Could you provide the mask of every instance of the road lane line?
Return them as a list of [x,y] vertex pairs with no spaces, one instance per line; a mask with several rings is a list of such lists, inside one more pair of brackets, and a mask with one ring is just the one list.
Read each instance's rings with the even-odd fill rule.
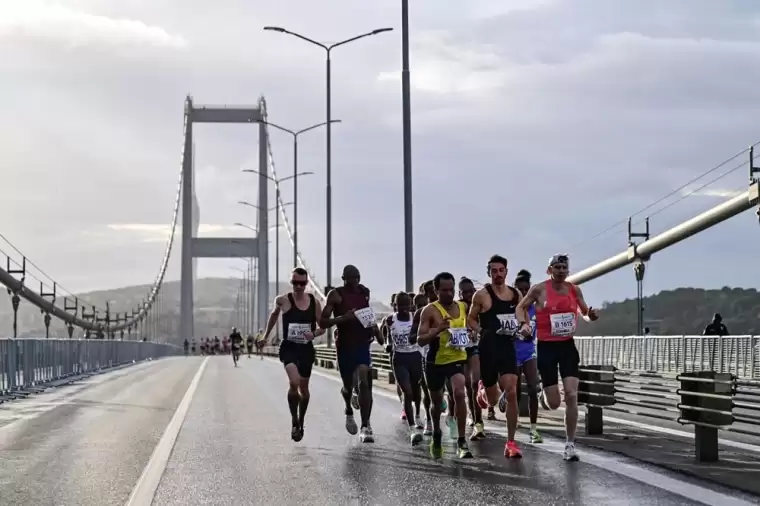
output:
[[181,401],[149,459],[125,506],[148,506],[152,504],[162,476],[167,466],[170,455],[188,412],[193,398],[209,359],[207,356],[198,369]]
[[[683,497],[708,506],[751,506],[755,504],[726,494],[663,474],[658,473],[638,464],[635,460],[625,457],[611,456],[602,451],[596,450],[583,446],[582,461],[592,465]],[[518,434],[518,438],[524,444],[528,445],[532,448],[546,451],[560,455],[564,453],[564,443],[560,441],[546,441],[542,444],[538,445],[529,444],[525,434]],[[373,395],[377,395],[398,401],[397,395],[393,392],[373,388]],[[506,429],[497,427],[488,422],[487,426],[488,432],[494,433],[506,438]],[[337,383],[341,382],[340,378],[321,371],[313,370],[311,375],[317,375],[331,380]]]

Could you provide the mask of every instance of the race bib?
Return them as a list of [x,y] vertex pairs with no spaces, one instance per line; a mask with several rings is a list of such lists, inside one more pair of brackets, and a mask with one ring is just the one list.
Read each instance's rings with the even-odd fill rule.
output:
[[308,342],[305,334],[312,332],[311,326],[310,324],[294,323],[290,323],[288,329],[287,340],[295,343],[304,344]]
[[450,335],[448,345],[453,348],[466,348],[470,341],[469,338],[469,332],[467,328],[450,328],[449,331]]
[[496,333],[500,335],[505,335],[514,336],[517,332],[519,328],[518,322],[517,318],[515,314],[498,314],[497,317],[500,323],[500,329]]
[[411,345],[409,341],[410,333],[407,329],[406,331],[392,331],[392,337],[394,348],[406,348]]
[[577,324],[576,313],[566,312],[567,313],[550,314],[551,335],[560,337],[569,336],[573,336],[576,330]]
[[363,325],[364,328],[369,328],[374,325],[376,325],[376,320],[375,315],[373,311],[370,307],[355,310],[354,314],[359,322]]

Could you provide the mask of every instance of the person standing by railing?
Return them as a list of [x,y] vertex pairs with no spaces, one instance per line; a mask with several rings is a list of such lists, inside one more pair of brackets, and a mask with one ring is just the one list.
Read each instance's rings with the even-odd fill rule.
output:
[[719,313],[715,313],[711,322],[707,325],[705,327],[702,334],[704,336],[723,336],[730,335],[726,325],[723,322],[722,317]]

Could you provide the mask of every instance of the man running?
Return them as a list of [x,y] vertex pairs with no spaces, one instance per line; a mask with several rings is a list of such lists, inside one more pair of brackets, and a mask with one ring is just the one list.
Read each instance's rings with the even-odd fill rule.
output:
[[598,319],[597,311],[587,305],[580,288],[566,281],[569,271],[569,257],[565,254],[558,254],[551,257],[547,272],[550,276],[549,280],[537,284],[531,287],[518,305],[517,313],[520,324],[520,333],[526,337],[531,337],[529,306],[535,305],[536,334],[538,355],[537,364],[543,386],[543,395],[550,409],[557,409],[561,402],[558,384],[558,369],[563,382],[565,405],[565,418],[566,440],[563,458],[568,461],[579,461],[574,444],[578,417],[577,395],[580,358],[573,338],[577,327],[577,316],[579,312],[586,321],[594,321]]
[[236,327],[232,327],[232,330],[229,336],[229,341],[231,345],[231,352],[233,360],[234,367],[238,367],[238,361],[240,356],[241,346],[243,340],[242,336]]
[[522,454],[514,439],[517,427],[519,413],[516,394],[517,374],[517,362],[515,348],[513,341],[518,330],[518,319],[514,313],[522,295],[516,290],[506,285],[507,267],[507,259],[499,255],[492,255],[487,264],[487,269],[491,282],[487,284],[474,295],[468,319],[469,328],[480,334],[481,374],[484,392],[478,392],[478,396],[485,397],[489,406],[494,406],[498,401],[501,412],[506,410],[507,426],[507,440],[503,455],[508,458],[521,458]]
[[458,433],[457,448],[459,458],[472,458],[465,436],[467,412],[464,369],[467,359],[466,347],[470,340],[466,322],[467,318],[466,307],[463,302],[454,300],[456,282],[452,274],[443,271],[434,277],[434,286],[438,300],[424,308],[421,315],[418,341],[419,345],[429,345],[425,373],[432,403],[431,410],[433,426],[433,436],[430,446],[430,451],[434,458],[440,458],[442,454],[442,435],[440,425],[441,405],[446,379],[450,379],[453,392],[453,401],[455,409]]
[[[381,323],[380,330],[386,343],[386,350],[392,358],[392,344],[389,333],[390,331],[386,323],[387,318]],[[404,406],[403,393],[401,387],[397,381],[396,386],[396,391],[402,408],[400,417],[402,421],[407,421],[407,414]],[[397,311],[396,304],[397,293],[392,293],[390,301],[390,305],[393,314]],[[355,393],[357,397],[357,403],[358,401],[358,392],[356,389],[357,385],[355,381]],[[352,407],[355,407],[353,396],[352,398]]]
[[263,350],[265,346],[267,339],[265,333],[260,328],[255,338],[256,355],[260,356],[260,360],[263,360]]
[[418,345],[410,342],[411,326],[412,328],[411,300],[406,292],[401,292],[396,295],[394,303],[397,312],[386,317],[383,324],[387,331],[392,352],[391,362],[397,386],[402,393],[402,401],[404,409],[404,413],[410,415],[403,418],[409,424],[411,445],[417,445],[423,440],[422,430],[416,426],[413,417],[415,401],[419,407],[419,383],[423,373],[423,369]]
[[[423,435],[428,436],[433,434],[432,420],[430,408],[431,406],[431,401],[429,392],[424,374],[422,375],[419,385],[419,390],[421,391],[422,405],[425,411],[426,417]],[[417,293],[413,299],[415,310],[412,322],[412,326],[410,334],[410,343],[417,343],[417,338],[422,310],[428,303],[427,297],[421,293]],[[420,357],[420,363],[424,366],[429,346],[418,346]],[[416,415],[416,424],[418,428],[423,428],[421,418],[419,414],[420,408],[419,404],[415,402]],[[418,398],[416,393],[414,399]]]
[[308,272],[299,266],[292,271],[291,278],[292,292],[277,297],[272,312],[269,317],[262,342],[266,342],[267,338],[277,324],[279,315],[282,315],[283,339],[280,344],[279,357],[285,368],[289,384],[287,398],[292,420],[291,438],[297,442],[303,438],[305,414],[310,400],[309,382],[315,358],[313,338],[324,333],[323,329],[317,329],[317,321],[320,310],[320,305],[313,295],[305,292],[308,281]]
[[[535,339],[535,305],[531,304],[528,308],[529,323],[532,331],[530,338],[516,339],[515,343],[518,371],[517,398],[519,404],[521,382],[519,381],[520,375],[524,375],[526,381],[529,405],[530,430],[529,435],[531,444],[539,444],[544,442],[537,429],[538,401],[539,385],[537,363],[537,355]],[[513,286],[525,297],[531,286],[531,273],[526,270],[519,270]]]
[[[480,367],[479,348],[477,343],[472,340],[466,349],[467,355],[467,362],[465,366],[465,389],[467,396],[468,405],[471,416],[471,425],[473,430],[470,436],[471,441],[479,440],[485,438],[484,425],[482,419],[482,412],[480,407],[476,400],[477,389],[480,381]],[[476,291],[473,281],[466,277],[462,277],[459,282],[459,299],[464,302],[468,311],[471,305],[473,297]]]
[[246,338],[246,346],[248,358],[250,359],[253,351],[254,344],[254,340],[253,335],[249,333]]
[[383,345],[383,338],[376,323],[375,315],[370,307],[370,290],[360,283],[360,272],[354,265],[346,265],[343,270],[342,277],[344,285],[329,291],[319,323],[323,330],[335,325],[339,332],[339,338],[336,342],[337,362],[343,385],[341,391],[345,402],[346,430],[353,435],[357,433],[357,427],[353,414],[351,399],[354,381],[354,373],[358,374],[360,414],[361,418],[360,438],[362,442],[374,443],[374,437],[370,422],[372,404],[371,375],[370,369],[371,363],[370,345],[375,337]]

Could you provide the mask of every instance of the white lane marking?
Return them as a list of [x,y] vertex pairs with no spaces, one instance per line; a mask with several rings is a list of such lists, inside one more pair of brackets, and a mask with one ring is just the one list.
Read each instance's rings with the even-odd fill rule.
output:
[[209,358],[207,356],[201,364],[159,441],[127,501],[126,506],[148,506],[152,504],[162,476],[167,466],[170,455],[187,414],[191,403]]
[[[652,471],[638,465],[634,462],[622,457],[611,456],[601,452],[584,447],[581,461],[663,490],[709,506],[753,506],[753,503],[719,492]],[[560,455],[564,453],[564,443],[560,441],[546,441],[541,445],[529,445],[533,448],[543,450]],[[392,392],[381,389],[373,389],[373,395],[379,395],[397,401],[398,397]],[[506,429],[496,427],[488,423],[488,431],[506,438]],[[319,371],[313,370],[312,373],[339,383],[341,378]],[[528,443],[524,435],[520,434],[519,438],[524,445]]]

